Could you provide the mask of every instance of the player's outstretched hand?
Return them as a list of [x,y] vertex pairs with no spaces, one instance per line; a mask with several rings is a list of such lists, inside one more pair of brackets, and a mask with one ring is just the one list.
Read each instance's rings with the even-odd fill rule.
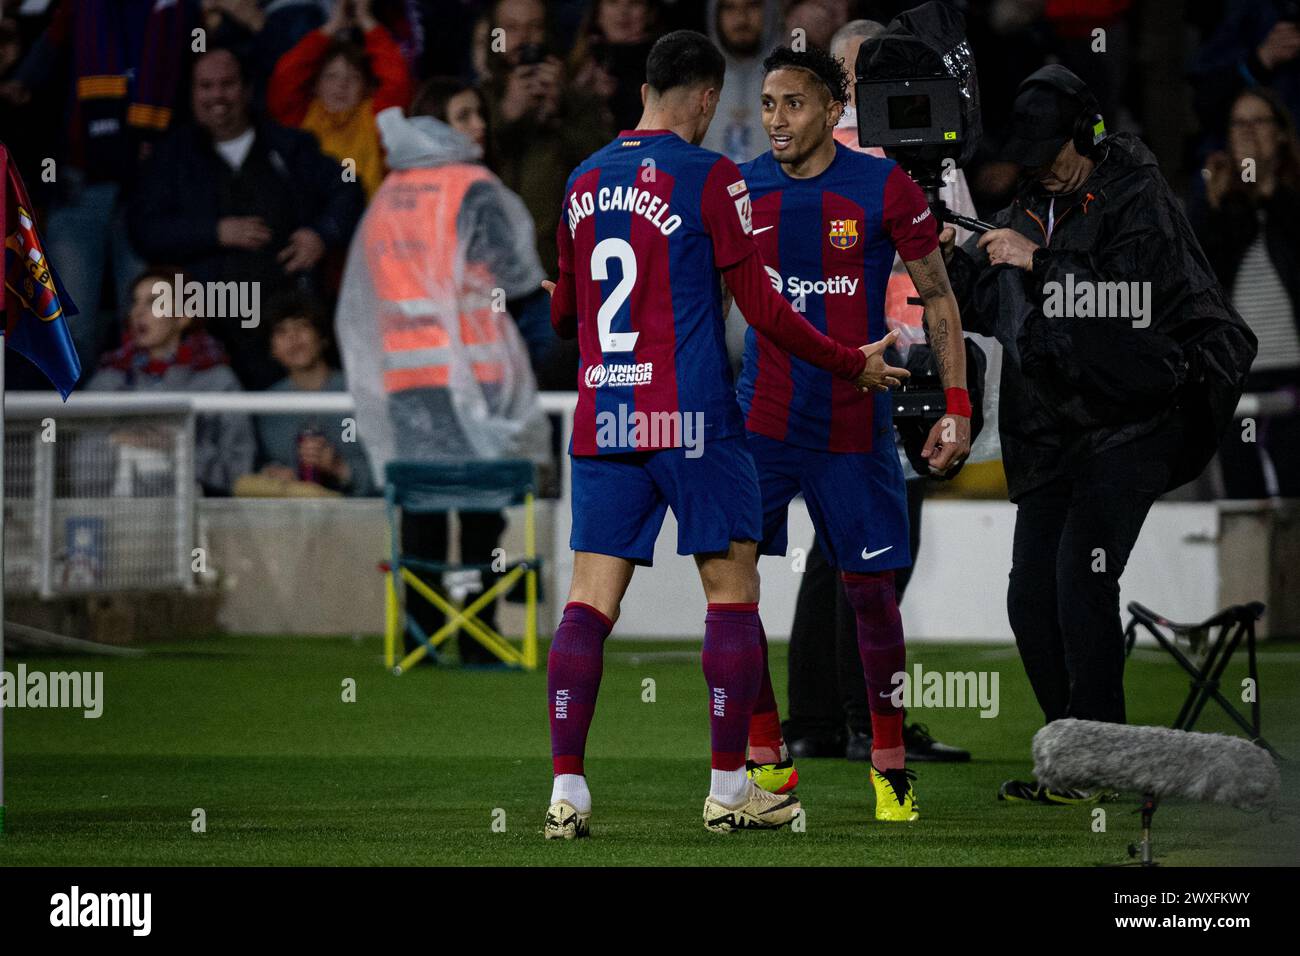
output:
[[942,475],[951,468],[965,461],[970,453],[970,419],[957,415],[945,415],[933,425],[921,453],[922,458],[926,459],[932,473]]
[[556,283],[550,280],[543,279],[541,283],[542,287],[549,295],[553,296],[556,287]]
[[883,354],[884,350],[894,343],[898,336],[897,330],[892,330],[879,341],[862,346],[861,350],[867,358],[866,364],[856,383],[859,390],[871,392],[884,392],[901,385],[911,375],[906,369],[890,366],[884,361]]

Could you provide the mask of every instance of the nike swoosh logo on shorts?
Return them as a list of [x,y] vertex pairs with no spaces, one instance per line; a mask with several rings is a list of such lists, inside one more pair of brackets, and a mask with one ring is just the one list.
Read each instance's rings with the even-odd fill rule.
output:
[[892,546],[888,546],[876,551],[869,552],[864,548],[861,554],[861,558],[864,560],[869,560],[892,549]]
[[753,234],[756,235],[774,228],[775,227],[770,225],[763,227],[757,228],[753,230]]

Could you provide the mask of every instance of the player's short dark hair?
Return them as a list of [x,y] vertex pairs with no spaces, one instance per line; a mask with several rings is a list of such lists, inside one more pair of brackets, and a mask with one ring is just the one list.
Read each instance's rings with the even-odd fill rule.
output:
[[805,51],[794,51],[790,47],[782,46],[773,50],[763,62],[764,75],[782,69],[801,69],[813,73],[827,88],[833,101],[844,104],[848,102],[849,75],[840,60],[821,48],[810,46]]
[[646,82],[655,92],[662,93],[676,87],[690,87],[708,84],[721,89],[725,73],[725,60],[717,46],[703,34],[690,30],[676,30],[661,37],[653,46],[648,56],[646,67]]

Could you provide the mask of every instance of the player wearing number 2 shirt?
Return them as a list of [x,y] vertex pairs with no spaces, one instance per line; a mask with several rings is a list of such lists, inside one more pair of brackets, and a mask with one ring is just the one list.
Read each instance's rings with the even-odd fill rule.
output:
[[725,65],[720,52],[701,34],[679,30],[658,40],[648,58],[644,113],[637,129],[624,132],[576,168],[567,183],[558,233],[560,275],[552,294],[552,322],[559,334],[579,339],[581,360],[571,448],[574,572],[569,598],[547,660],[554,778],[545,836],[571,838],[588,833],[590,801],[582,759],[600,680],[602,649],[636,564],[649,564],[667,507],[678,519],[678,553],[695,555],[708,600],[703,653],[712,737],[712,775],[703,818],[710,829],[773,828],[791,821],[798,800],[761,791],[745,775],[748,722],[763,670],[757,603],[756,543],[761,533],[760,493],[725,351],[720,275],[753,324],[772,340],[849,387],[881,385],[890,371],[879,356],[884,343],[862,349],[839,343],[813,328],[770,287],[751,234],[749,190],[734,162],[698,147],[716,108]]
[[[773,149],[741,167],[750,190],[753,228],[771,281],[820,331],[843,343],[885,335],[885,293],[896,252],[904,260],[922,298],[951,415],[940,420],[927,445],[931,466],[941,470],[969,452],[969,416],[959,318],[939,253],[935,221],[920,189],[895,162],[850,150],[832,138],[846,99],[847,78],[841,63],[821,50],[793,51],[780,47],[766,59],[761,112]],[[894,591],[893,570],[910,564],[905,483],[894,442],[889,395],[865,395],[840,383],[768,339],[761,329],[748,329],[739,393],[763,499],[762,554],[785,554],[787,505],[801,492],[830,565],[838,568],[855,615],[873,728],[872,772],[878,820],[911,821],[919,817],[901,738],[902,716],[892,675],[904,671],[903,633]],[[751,775],[766,788],[784,793],[798,780],[781,740],[779,717],[766,671],[750,727]]]

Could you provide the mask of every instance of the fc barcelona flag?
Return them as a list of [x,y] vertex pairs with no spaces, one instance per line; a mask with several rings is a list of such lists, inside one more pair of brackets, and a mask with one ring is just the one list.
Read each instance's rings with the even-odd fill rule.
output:
[[3,313],[6,344],[34,363],[66,400],[81,375],[81,366],[66,319],[70,315],[77,315],[77,309],[59,281],[44,253],[24,186],[6,148],[0,143],[0,164],[5,169],[0,184],[4,199],[0,206],[0,234],[4,240],[4,284]]

